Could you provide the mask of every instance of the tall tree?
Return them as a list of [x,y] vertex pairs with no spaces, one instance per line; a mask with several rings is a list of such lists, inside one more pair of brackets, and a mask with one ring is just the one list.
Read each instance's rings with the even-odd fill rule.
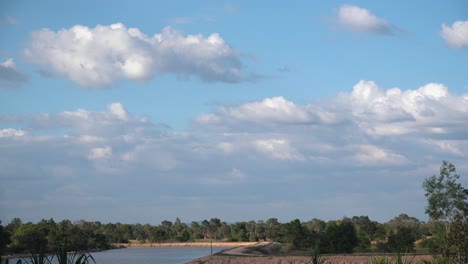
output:
[[460,214],[468,218],[468,194],[465,188],[458,182],[460,175],[456,174],[456,169],[454,165],[447,161],[443,161],[441,166],[439,175],[434,175],[424,181],[423,186],[428,201],[428,205],[426,208],[426,212],[433,220],[445,222],[446,230],[448,233],[449,225],[455,215]]

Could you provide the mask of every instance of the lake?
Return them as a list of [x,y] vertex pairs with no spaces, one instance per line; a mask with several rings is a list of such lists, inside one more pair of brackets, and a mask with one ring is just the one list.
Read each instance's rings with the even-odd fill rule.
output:
[[[91,253],[97,264],[182,264],[190,261],[210,254],[210,247],[140,247],[142,248],[135,247],[131,248],[125,248]],[[226,247],[213,247],[213,253],[226,249]],[[10,260],[10,264],[17,263],[13,260]]]
[[[143,247],[141,248],[127,248],[98,252],[92,254],[95,259],[97,264],[126,264],[130,263],[141,264],[181,264],[210,254],[210,247]],[[213,253],[226,249],[223,247],[213,247]]]

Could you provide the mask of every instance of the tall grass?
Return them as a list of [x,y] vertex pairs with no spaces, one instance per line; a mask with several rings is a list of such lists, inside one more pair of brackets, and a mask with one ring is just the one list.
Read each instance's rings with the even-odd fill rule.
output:
[[372,257],[371,262],[370,260],[369,264],[413,264],[416,262],[414,261],[415,257],[416,256],[408,254],[396,253],[391,258],[384,256],[382,256],[378,258]]

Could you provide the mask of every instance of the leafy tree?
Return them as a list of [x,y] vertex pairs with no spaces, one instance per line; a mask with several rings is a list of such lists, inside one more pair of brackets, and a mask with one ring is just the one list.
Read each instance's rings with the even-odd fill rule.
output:
[[339,222],[332,221],[328,223],[320,240],[320,253],[352,253],[354,248],[358,245],[359,242],[356,233],[356,231],[352,223],[349,219],[346,218]]
[[238,242],[248,241],[247,234],[246,226],[246,222],[237,222],[231,226],[231,235],[230,240],[233,241],[240,241]]
[[[361,252],[365,252],[369,249],[372,240],[382,237],[382,228],[380,224],[374,221],[371,221],[368,216],[355,216],[350,219],[355,228],[359,243],[358,242],[357,250]],[[385,238],[385,231],[383,236]]]
[[39,264],[43,264],[49,261],[48,254],[48,241],[46,237],[49,231],[44,224],[44,222],[37,223],[39,224],[28,223],[20,226],[12,236],[12,243],[13,247],[16,251],[24,253],[28,253],[30,259],[29,263]]
[[446,246],[444,249],[444,255],[454,260],[458,263],[468,263],[468,225],[467,221],[463,221],[463,216],[459,214],[454,217],[454,219],[451,224],[449,233],[446,240],[447,241]]
[[7,246],[10,242],[10,233],[6,231],[4,227],[1,224],[1,220],[0,222],[0,256],[3,254]]
[[11,234],[12,234],[20,227],[22,223],[21,219],[17,218],[13,218],[8,225],[5,226],[5,230]]
[[413,252],[414,250],[414,243],[416,239],[416,238],[413,233],[411,228],[405,227],[398,227],[393,233],[393,231],[389,234],[387,243],[386,244],[386,251],[398,253],[405,252]]
[[322,233],[326,226],[326,223],[322,220],[314,218],[304,223],[304,225],[309,231],[318,233]]
[[305,243],[306,238],[307,240],[305,229],[299,219],[296,219],[285,225],[285,242],[289,243],[293,248],[298,249],[303,247]]
[[400,214],[400,215],[394,218],[388,222],[389,227],[392,229],[393,233],[395,233],[400,229],[404,227],[406,231],[410,232],[412,236],[416,239],[421,238],[421,228],[420,230],[421,223],[417,218],[409,216],[406,214]]
[[211,218],[209,224],[209,230],[210,238],[217,239],[217,233],[219,229],[221,226],[221,222],[219,218]]
[[230,237],[231,231],[231,226],[226,223],[227,222],[222,222],[218,232],[219,232],[220,237],[224,238],[225,239]]
[[456,174],[456,169],[454,165],[446,161],[443,161],[439,176],[432,176],[424,181],[423,186],[426,192],[425,194],[428,199],[428,206],[425,211],[434,221],[440,221],[445,225],[441,232],[436,232],[438,245],[436,248],[442,252],[444,256],[453,260],[459,263],[467,263],[468,247],[467,243],[468,239],[466,234],[468,223],[468,189],[466,189],[458,182],[460,175]]
[[266,233],[266,239],[277,242],[281,242],[281,239],[283,235],[281,225],[276,218],[271,218],[266,221],[265,231]]
[[193,240],[195,240],[203,238],[203,232],[201,227],[197,222],[193,221],[192,222],[190,226],[190,238]]
[[426,212],[433,220],[442,221],[446,224],[446,231],[448,232],[450,222],[456,214],[460,214],[466,217],[468,216],[468,193],[458,181],[461,175],[456,174],[456,169],[454,165],[444,160],[440,168],[440,172],[438,176],[434,175],[424,181],[423,186],[428,201],[428,205],[426,208]]

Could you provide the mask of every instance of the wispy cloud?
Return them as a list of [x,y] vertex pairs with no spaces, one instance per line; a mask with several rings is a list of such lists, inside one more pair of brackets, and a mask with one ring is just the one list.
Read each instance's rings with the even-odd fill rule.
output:
[[441,37],[445,40],[447,44],[453,47],[460,48],[464,47],[468,47],[468,21],[456,21],[450,26],[448,26],[444,24],[442,25],[442,29],[439,33]]
[[11,16],[6,16],[5,19],[8,24],[15,25],[19,24],[20,22],[19,20]]

